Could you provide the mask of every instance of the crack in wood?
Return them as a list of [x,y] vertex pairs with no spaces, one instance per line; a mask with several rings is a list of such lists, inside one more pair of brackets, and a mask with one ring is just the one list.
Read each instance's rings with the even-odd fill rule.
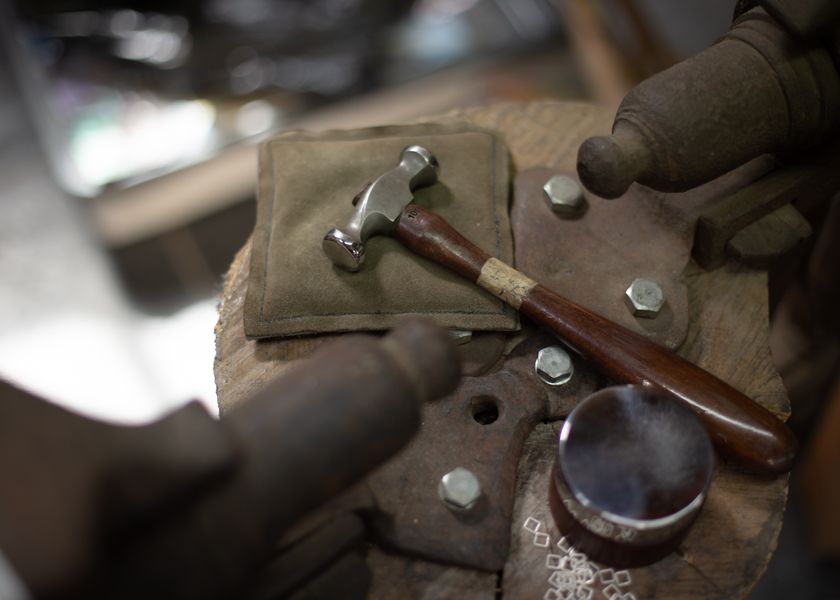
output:
[[690,568],[697,574],[715,590],[715,592],[722,594],[725,591],[717,583],[704,573],[702,569],[693,563],[685,554],[680,546],[674,553]]

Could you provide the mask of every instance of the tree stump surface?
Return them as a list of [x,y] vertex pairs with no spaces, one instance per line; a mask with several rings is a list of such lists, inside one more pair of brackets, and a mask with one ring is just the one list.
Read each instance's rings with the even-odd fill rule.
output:
[[[742,473],[734,466],[721,462],[717,467],[705,507],[679,550],[652,566],[629,570],[630,583],[611,590],[641,598],[741,598],[747,595],[765,569],[777,543],[788,491],[788,476],[765,477]],[[715,374],[783,418],[789,416],[788,398],[770,355],[766,272],[729,263],[708,273],[689,261],[686,251],[679,282],[685,302],[674,304],[685,319],[675,319],[670,331],[646,331],[661,343],[678,347],[679,354]],[[494,598],[498,590],[503,598],[542,598],[550,587],[545,555],[559,550],[534,545],[534,536],[522,526],[529,517],[539,520],[554,545],[560,537],[548,511],[548,477],[556,449],[556,434],[573,401],[550,413],[553,420],[537,425],[527,440],[519,462],[512,520],[509,558],[502,573],[485,573],[372,550],[367,560],[373,574],[371,598]],[[466,122],[497,131],[504,138],[518,172],[542,166],[574,174],[577,149],[583,138],[609,132],[613,114],[585,103],[537,102],[461,109],[429,120]],[[236,256],[224,282],[216,334],[216,358],[214,368],[221,415],[285,370],[292,361],[305,357],[335,336],[328,335],[257,341],[244,338],[242,315],[250,256],[250,241]],[[640,210],[652,207],[668,216],[668,222],[690,247],[695,209],[716,189],[730,189],[724,184],[705,192],[663,196],[635,185],[625,198],[610,202],[639,202]],[[574,285],[567,282],[571,271],[555,273],[558,291],[574,296]],[[602,598],[607,585],[597,581],[589,586],[595,598]],[[612,319],[625,320],[625,314],[602,307]],[[641,238],[638,246],[656,242]],[[592,204],[608,202],[592,197]]]

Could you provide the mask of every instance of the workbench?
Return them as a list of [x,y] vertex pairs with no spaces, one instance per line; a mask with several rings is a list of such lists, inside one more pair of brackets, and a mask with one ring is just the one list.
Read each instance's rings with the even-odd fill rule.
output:
[[[573,300],[677,350],[684,357],[716,375],[784,419],[790,414],[787,396],[771,359],[768,344],[767,273],[729,262],[711,272],[702,269],[689,259],[695,220],[700,208],[712,197],[754,178],[749,166],[699,190],[666,196],[637,186],[624,198],[612,201],[589,197],[589,210],[582,220],[559,222],[525,237],[546,216],[537,213],[536,198],[515,202],[510,215],[517,245],[517,268]],[[497,517],[509,522],[509,550],[499,573],[456,567],[372,547],[365,558],[372,573],[370,598],[542,598],[549,588],[546,556],[560,538],[547,504],[549,475],[556,451],[556,434],[574,404],[605,382],[578,360],[578,384],[565,391],[545,391],[547,414],[522,419],[522,453],[498,479],[511,481],[512,513],[502,510]],[[760,577],[776,547],[788,491],[788,476],[755,476],[721,460],[717,467],[705,507],[679,550],[652,566],[629,570],[630,580],[619,592],[640,598],[744,598]],[[504,138],[518,174],[517,186],[550,171],[574,175],[577,148],[586,137],[609,132],[613,113],[586,103],[536,102],[461,109],[428,120],[439,122],[465,122],[497,131]],[[216,335],[215,375],[221,416],[297,360],[336,336],[316,336],[260,341],[245,339],[242,314],[250,256],[250,241],[237,255],[225,280]],[[632,274],[658,276],[668,300],[668,311],[659,320],[634,319],[613,290],[630,269]],[[524,322],[514,351],[510,341],[499,345],[498,336],[474,336],[474,343],[506,355],[492,368],[531,378],[536,350],[553,341]],[[492,424],[471,423],[486,442],[514,411],[507,410]],[[552,545],[542,548],[525,525],[529,518],[538,520]],[[423,430],[399,459],[432,446]],[[437,475],[430,469],[428,485],[419,492],[436,504]],[[376,496],[375,478],[394,483],[386,465],[374,475],[367,493]],[[464,452],[455,441],[452,448],[438,444],[439,453],[457,456]],[[424,424],[439,422],[436,407],[429,407]],[[607,265],[614,254],[625,254],[628,264]],[[476,385],[484,376],[467,377],[464,385]],[[594,585],[592,598],[601,598],[604,586]],[[466,524],[481,538],[482,523]],[[458,536],[457,523],[450,535]]]

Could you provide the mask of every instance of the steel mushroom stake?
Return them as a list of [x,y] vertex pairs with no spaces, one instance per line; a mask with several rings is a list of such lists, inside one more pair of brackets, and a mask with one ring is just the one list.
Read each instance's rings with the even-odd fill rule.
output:
[[751,470],[776,473],[789,471],[796,451],[796,440],[786,425],[768,411],[723,381],[643,336],[622,327],[564,298],[490,255],[467,240],[438,215],[412,203],[414,189],[435,182],[438,164],[431,152],[419,146],[408,146],[402,153],[399,165],[379,177],[362,192],[347,226],[331,230],[323,240],[324,251],[337,266],[352,271],[358,270],[363,260],[365,240],[376,234],[390,234],[411,251],[441,264],[489,291],[532,320],[550,330],[616,382],[656,386],[687,405],[702,421],[719,451]]

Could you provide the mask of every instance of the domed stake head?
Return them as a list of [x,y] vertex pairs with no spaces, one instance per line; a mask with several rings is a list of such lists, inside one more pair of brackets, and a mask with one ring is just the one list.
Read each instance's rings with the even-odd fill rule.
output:
[[611,136],[597,136],[589,138],[582,143],[578,151],[577,162],[577,169],[580,180],[588,190],[604,198],[617,198],[623,195],[634,182],[646,183],[647,179],[653,168],[653,158],[651,148],[639,131],[623,122],[618,122]]
[[413,200],[413,192],[418,188],[430,185],[437,181],[438,161],[432,153],[422,146],[410,145],[402,151],[399,164],[376,179],[356,198],[355,207],[347,223],[343,226],[331,229],[323,238],[322,247],[328,258],[338,267],[351,272],[358,271],[363,263],[365,254],[364,244],[369,237],[379,234],[388,234],[393,229],[406,206]]

